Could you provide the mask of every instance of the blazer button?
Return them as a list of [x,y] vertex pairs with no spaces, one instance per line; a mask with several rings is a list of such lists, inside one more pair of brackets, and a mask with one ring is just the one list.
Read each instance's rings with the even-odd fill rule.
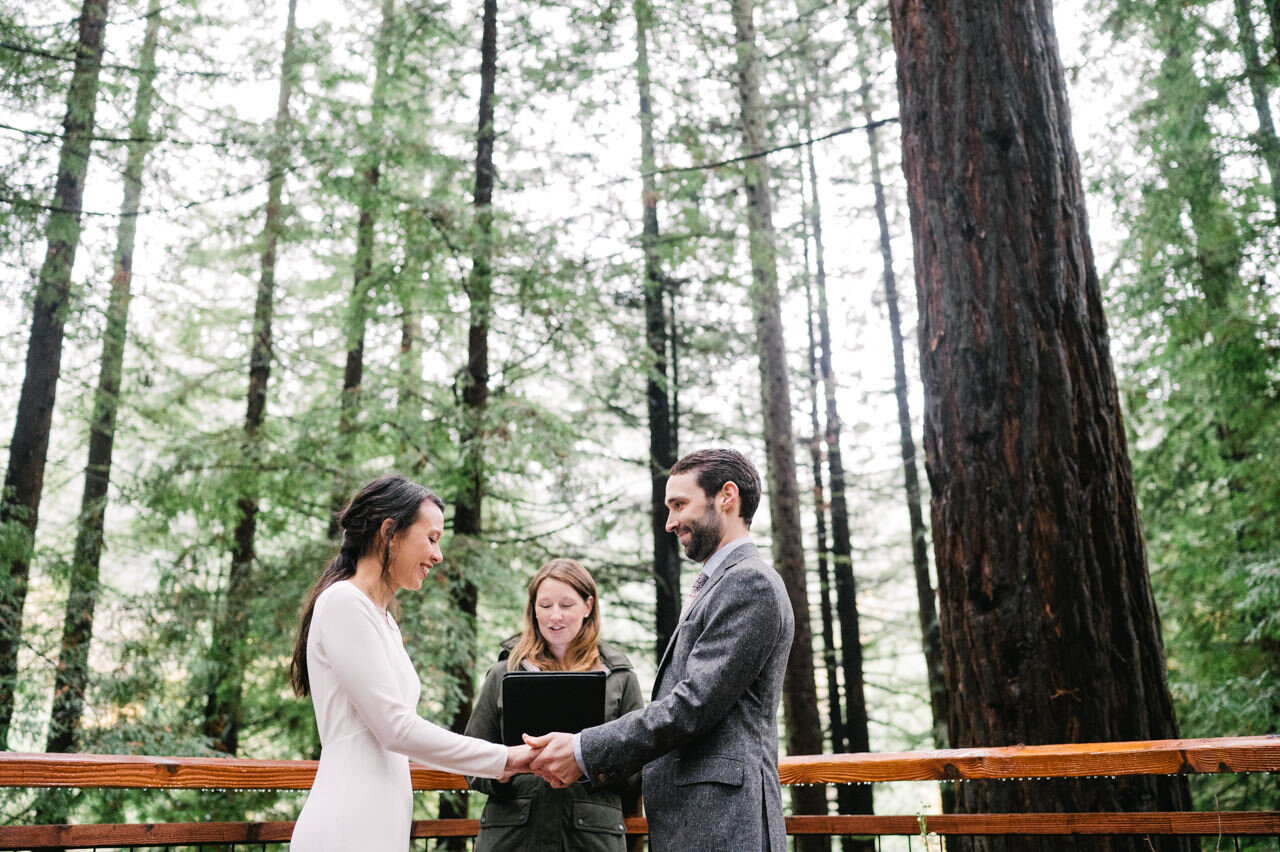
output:
[[607,780],[607,776],[604,772],[597,775],[597,781],[602,783]]
[[582,818],[578,818],[577,823],[578,825],[582,825],[584,824],[584,820]]

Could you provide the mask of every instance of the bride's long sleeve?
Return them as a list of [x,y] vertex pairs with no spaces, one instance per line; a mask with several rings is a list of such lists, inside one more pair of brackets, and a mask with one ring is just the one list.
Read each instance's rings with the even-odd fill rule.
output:
[[505,769],[507,753],[505,746],[457,734],[424,719],[403,698],[397,685],[395,672],[386,656],[379,633],[391,627],[378,621],[387,618],[358,589],[352,587],[345,593],[328,596],[322,611],[318,608],[313,620],[311,641],[319,643],[318,648],[356,712],[382,746],[435,770],[474,776],[498,778]]

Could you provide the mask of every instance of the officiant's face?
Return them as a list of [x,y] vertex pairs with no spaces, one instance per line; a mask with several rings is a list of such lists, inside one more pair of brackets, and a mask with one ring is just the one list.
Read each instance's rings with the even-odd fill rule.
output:
[[562,660],[568,647],[581,631],[585,619],[590,614],[593,603],[591,598],[584,598],[569,584],[548,576],[538,586],[535,601],[535,612],[539,630],[557,658]]

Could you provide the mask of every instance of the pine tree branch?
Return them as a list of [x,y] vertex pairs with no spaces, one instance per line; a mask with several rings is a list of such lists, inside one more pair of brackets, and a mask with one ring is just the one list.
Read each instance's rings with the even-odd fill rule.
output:
[[[151,73],[170,74],[176,76],[192,76],[213,79],[229,78],[234,79],[244,79],[240,76],[229,72],[185,70],[170,68],[145,69],[118,63],[86,63],[84,67],[136,73]],[[0,48],[15,53],[63,62],[75,62],[78,58],[74,55],[60,53],[10,42],[0,41]]]

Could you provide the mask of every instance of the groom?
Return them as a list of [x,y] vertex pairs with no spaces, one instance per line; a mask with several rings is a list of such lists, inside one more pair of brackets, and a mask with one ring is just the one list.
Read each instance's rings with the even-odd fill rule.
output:
[[537,751],[531,769],[560,788],[582,779],[590,786],[611,784],[643,768],[643,786],[652,852],[698,849],[785,851],[785,830],[777,765],[777,710],[794,629],[792,610],[780,576],[762,559],[747,533],[760,497],[760,479],[753,465],[737,450],[719,449],[693,452],[673,465],[666,488],[667,530],[676,534],[690,559],[704,564],[657,671],[651,704],[611,722],[573,735],[558,732],[526,739]]

